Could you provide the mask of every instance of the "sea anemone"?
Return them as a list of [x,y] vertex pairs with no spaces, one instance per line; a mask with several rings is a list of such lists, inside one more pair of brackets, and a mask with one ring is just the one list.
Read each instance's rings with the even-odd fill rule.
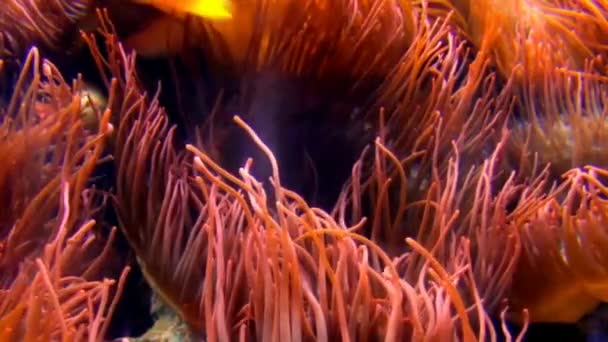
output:
[[[604,281],[603,258],[598,252],[602,247],[605,223],[601,221],[606,209],[603,201],[604,168],[608,167],[605,150],[601,144],[606,134],[606,86],[604,78],[592,71],[576,72],[548,67],[544,72],[543,83],[529,82],[522,87],[522,99],[518,107],[523,117],[513,117],[508,157],[513,168],[518,169],[521,176],[527,177],[544,169],[548,169],[552,181],[559,184],[550,189],[552,200],[544,205],[530,220],[520,227],[522,239],[523,253],[517,269],[511,300],[515,307],[529,307],[531,319],[536,321],[571,322],[579,320],[594,309],[605,298],[600,290]],[[534,280],[541,273],[543,278],[542,282]]]
[[[232,20],[217,21],[189,16],[166,18],[178,22],[182,31],[187,32],[186,42],[170,53],[169,67],[158,61],[152,71],[139,72],[140,78],[146,80],[163,79],[164,88],[158,100],[167,108],[171,119],[179,124],[176,134],[186,136],[185,140],[192,142],[197,134],[212,142],[206,149],[218,152],[220,163],[234,173],[249,156],[260,162],[253,172],[260,180],[270,176],[270,165],[229,120],[236,112],[250,124],[275,153],[284,172],[284,182],[307,199],[315,198],[315,189],[328,189],[329,196],[323,196],[324,207],[331,207],[341,184],[348,174],[349,167],[371,136],[364,136],[364,121],[360,116],[371,95],[408,48],[416,29],[416,22],[409,2],[377,0],[373,1],[303,2],[287,0],[283,1],[234,1]],[[155,63],[138,45],[142,44],[163,45],[164,41],[146,31],[124,38],[125,45],[144,55],[139,63]],[[332,146],[336,151],[335,160],[328,158],[323,146]],[[206,121],[212,129],[203,134],[194,130]],[[171,34],[171,41],[183,42],[178,35]],[[332,128],[336,125],[347,127],[343,132]],[[168,69],[167,75],[156,73],[163,68]],[[148,91],[155,91],[154,87],[146,87]]]
[[[164,110],[158,105],[157,98],[143,94],[134,73],[134,57],[125,53],[113,35],[108,35],[109,58],[103,59],[91,36],[86,37],[109,84],[121,90],[111,105],[120,115],[117,132],[115,159],[118,174],[116,195],[121,225],[148,282],[163,301],[176,311],[189,325],[194,333],[204,334],[207,339],[300,339],[311,340],[390,338],[398,340],[423,338],[474,339],[497,338],[477,290],[476,277],[471,274],[469,240],[463,235],[441,242],[443,254],[435,257],[436,248],[428,249],[411,239],[407,241],[412,250],[409,256],[392,260],[376,243],[358,233],[366,221],[362,217],[349,225],[346,211],[337,211],[333,217],[321,209],[310,207],[303,198],[283,186],[276,158],[256,133],[239,118],[235,120],[269,159],[272,173],[268,194],[262,183],[252,176],[253,162],[249,160],[234,176],[192,144],[182,149]],[[450,222],[436,224],[449,231]],[[475,315],[469,316],[468,305],[474,307]],[[344,206],[350,207],[350,199],[344,198]],[[428,208],[436,206],[429,199]]]
[[0,151],[1,156],[0,181],[2,213],[0,217],[0,274],[0,333],[6,340],[98,340],[103,338],[127,272],[122,273],[118,282],[104,277],[113,277],[120,274],[112,271],[114,229],[104,233],[94,219],[103,207],[105,196],[90,188],[89,177],[98,164],[107,138],[112,131],[108,111],[103,113],[96,109],[97,123],[95,130],[85,129],[81,114],[84,109],[81,105],[83,90],[83,80],[76,80],[71,88],[49,61],[40,62],[39,52],[33,48],[28,55],[7,107],[0,109]]
[[[601,69],[605,59],[607,42],[604,38],[606,30],[606,5],[602,2],[572,1],[520,0],[499,1],[489,0],[479,1],[451,0],[447,1],[419,2],[430,9],[431,16],[443,17],[453,10],[451,22],[463,32],[468,39],[479,48],[486,45],[491,52],[496,66],[505,79],[515,72],[518,79],[522,77],[534,78],[537,74],[535,66],[561,67],[573,70],[580,70],[592,59]],[[523,70],[517,66],[533,62],[533,67]]]
[[[98,30],[81,35],[100,74],[92,75],[88,64],[84,76],[98,79],[101,90],[95,94],[79,75],[70,87],[50,61],[40,62],[38,49],[31,50],[17,79],[5,78],[9,95],[0,101],[0,201],[7,210],[0,212],[0,330],[15,339],[103,339],[119,301],[129,267],[119,272],[130,253],[158,302],[177,315],[193,340],[484,340],[512,339],[506,320],[521,324],[520,341],[530,321],[576,322],[606,299],[605,220],[608,170],[600,140],[605,136],[604,3],[541,1],[478,2],[454,1],[341,0],[334,2],[281,0],[233,1],[232,20],[217,21],[192,14],[191,8],[161,12],[153,10],[132,21],[118,20],[121,8],[141,5],[110,1],[108,11],[99,11]],[[86,3],[55,1],[49,19],[36,26],[1,27],[7,52],[17,56],[31,44],[52,44],[83,15],[91,14]],[[42,14],[40,3],[20,3],[24,13]],[[170,65],[170,75],[148,65]],[[44,35],[36,31],[46,25],[52,28]],[[124,236],[127,251],[117,251]],[[170,37],[152,37],[160,29]],[[320,189],[321,202],[310,194]]]
[[76,23],[91,10],[93,0],[5,0],[0,9],[0,57],[17,56],[18,58],[32,46],[44,47],[54,49],[58,47],[63,36],[70,28],[74,29]]
[[576,322],[606,300],[606,283],[607,279],[606,258],[603,247],[607,241],[605,228],[607,211],[605,179],[607,174],[605,170],[594,167],[588,167],[584,169],[574,169],[566,174],[565,186],[559,191],[565,194],[562,200],[552,200],[544,205],[531,219],[521,226],[522,246],[523,253],[516,270],[510,301],[517,308],[525,307],[529,309],[531,319],[535,321],[556,322]]
[[608,155],[601,142],[606,140],[608,132],[606,89],[607,85],[605,80],[590,72],[569,72],[562,69],[546,70],[542,83],[530,83],[521,90],[522,94],[519,110],[523,117],[512,119],[512,137],[509,146],[511,163],[523,174],[529,174],[550,164],[550,170],[555,180],[572,168],[588,165],[608,167]]

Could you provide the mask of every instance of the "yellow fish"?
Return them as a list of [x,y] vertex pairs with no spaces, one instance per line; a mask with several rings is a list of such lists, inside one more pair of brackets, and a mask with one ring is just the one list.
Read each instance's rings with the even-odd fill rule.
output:
[[182,17],[184,14],[188,14],[211,19],[227,19],[232,18],[232,10],[230,0],[133,0],[133,2],[149,5],[155,7],[168,14]]

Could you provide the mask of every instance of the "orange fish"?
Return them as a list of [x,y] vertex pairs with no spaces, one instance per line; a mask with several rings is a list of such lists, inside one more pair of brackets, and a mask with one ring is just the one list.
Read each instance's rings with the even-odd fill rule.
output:
[[171,15],[180,16],[180,17],[186,14],[212,19],[228,19],[232,17],[231,2],[228,0],[132,0],[136,3],[146,4],[157,8]]
[[[230,58],[237,61],[243,60],[247,52],[248,42],[253,31],[257,10],[256,3],[252,1],[239,3],[238,9],[233,1],[223,0],[132,0],[133,3],[148,5],[163,11],[166,15],[159,16],[146,24],[143,29],[128,36],[124,42],[126,47],[134,49],[139,55],[151,58],[164,57],[178,54],[186,47],[202,44],[206,30],[212,30],[214,34],[206,37],[208,44],[218,44],[227,46]],[[186,18],[194,18],[194,20],[186,20]]]
[[[204,30],[202,23],[205,22],[213,27],[219,25],[233,29],[235,19],[234,14],[233,3],[229,0],[132,0],[133,3],[151,6],[160,10],[166,14],[155,19],[148,23],[145,28],[129,36],[125,42],[125,46],[136,50],[140,55],[148,57],[163,57],[176,54],[184,47],[199,44]],[[188,17],[196,20],[184,20]],[[242,20],[239,20],[239,28]]]

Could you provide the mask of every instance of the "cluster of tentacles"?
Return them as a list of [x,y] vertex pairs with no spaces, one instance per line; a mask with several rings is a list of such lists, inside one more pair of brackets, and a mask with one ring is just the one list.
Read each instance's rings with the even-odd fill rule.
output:
[[[68,84],[57,68],[32,47],[16,73],[7,63],[0,105],[0,333],[7,340],[104,340],[129,272],[124,254],[117,250],[116,235],[124,236],[144,277],[160,301],[186,322],[192,338],[213,341],[323,341],[522,340],[529,322],[576,322],[608,299],[608,149],[604,145],[608,132],[608,87],[606,49],[608,3],[570,0],[472,1],[338,0],[332,1],[260,0],[236,15],[240,30],[194,18],[179,19],[190,41],[180,47],[182,55],[204,45],[202,53],[214,71],[239,82],[238,101],[226,97],[198,108],[197,119],[182,127],[192,112],[170,113],[163,103],[163,87],[151,95],[145,68],[138,68],[136,54],[125,48],[108,12],[99,11],[99,30],[81,36],[92,57],[107,100],[96,101],[81,76]],[[276,98],[286,95],[284,84],[294,85],[325,112],[314,117],[315,127],[333,127],[331,134],[353,142],[352,148],[358,156],[329,207],[314,207],[312,198],[291,188],[300,175],[284,159],[302,165],[306,155],[289,156],[282,135],[267,132],[286,130],[291,120],[280,115],[301,103],[295,100],[276,107]],[[49,0],[52,17],[40,22],[42,1],[10,0],[8,8],[0,8],[0,50],[5,62],[27,51],[22,42],[53,44],[55,36],[87,14],[92,5],[81,1]],[[237,168],[229,167],[234,135],[242,134],[254,155]],[[3,13],[31,13],[29,22],[8,22]],[[322,164],[312,156],[312,169],[322,185]],[[516,333],[506,324],[520,325]]]
[[[128,270],[121,271],[122,263],[113,262],[112,249],[116,228],[109,228],[96,221],[104,209],[107,196],[95,189],[91,181],[94,170],[103,160],[104,147],[113,130],[110,120],[110,111],[101,112],[96,108],[87,108],[82,80],[75,80],[70,87],[55,67],[47,61],[41,61],[38,50],[32,49],[28,54],[8,105],[1,110],[2,120],[0,127],[1,192],[0,231],[1,241],[0,260],[0,330],[3,341],[64,340],[102,339],[109,323],[109,318],[118,299],[115,294],[121,287]],[[81,114],[87,110],[97,116],[96,125],[86,125]]]

